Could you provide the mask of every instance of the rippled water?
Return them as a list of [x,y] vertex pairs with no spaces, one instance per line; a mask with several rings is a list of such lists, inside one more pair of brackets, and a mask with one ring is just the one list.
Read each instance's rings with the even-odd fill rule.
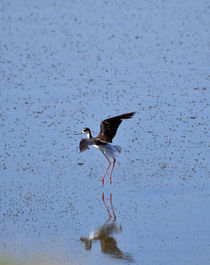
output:
[[[0,201],[0,264],[91,264],[172,264],[210,264],[209,224],[210,214],[210,196],[208,138],[209,93],[208,89],[207,52],[208,21],[207,10],[207,1],[172,1],[162,1],[2,1],[0,9],[1,32],[0,67],[1,76],[0,103],[0,190],[1,194]],[[99,132],[99,122],[105,118],[132,111],[137,111],[135,116],[121,124],[113,143],[122,146],[122,152],[118,157],[110,186],[108,174],[105,179],[105,186],[101,186],[101,179],[107,166],[107,161],[99,151],[93,148],[81,154],[78,147],[81,137],[73,134],[85,127],[90,127],[95,135]]]

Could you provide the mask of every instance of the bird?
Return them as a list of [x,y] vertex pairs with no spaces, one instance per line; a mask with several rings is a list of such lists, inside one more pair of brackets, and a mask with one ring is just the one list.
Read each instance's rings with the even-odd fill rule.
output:
[[116,145],[111,144],[113,139],[115,136],[117,132],[117,130],[122,121],[128,119],[132,118],[133,116],[136,112],[132,112],[128,113],[116,116],[106,119],[100,123],[100,131],[98,135],[96,137],[92,137],[92,135],[91,130],[87,127],[83,128],[81,132],[81,134],[85,134],[87,135],[87,139],[83,139],[80,141],[79,148],[80,152],[84,152],[84,151],[88,150],[91,145],[96,148],[100,150],[105,157],[109,163],[101,180],[102,181],[102,185],[104,185],[104,179],[107,172],[111,164],[110,157],[113,158],[113,163],[109,177],[110,184],[112,183],[112,179],[111,179],[116,160],[116,155],[121,152],[121,147]]

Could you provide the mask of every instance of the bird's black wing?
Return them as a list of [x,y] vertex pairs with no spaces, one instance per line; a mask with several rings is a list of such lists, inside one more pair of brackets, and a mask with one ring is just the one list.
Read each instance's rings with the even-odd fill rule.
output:
[[130,113],[124,114],[107,119],[101,122],[100,127],[100,132],[98,136],[96,138],[100,140],[100,141],[109,142],[110,142],[111,144],[112,140],[116,134],[118,128],[122,121],[122,120],[131,118],[135,113],[136,112],[132,112]]
[[80,145],[79,146],[80,152],[82,152],[89,149],[89,148],[88,144],[87,139],[83,139],[80,141]]

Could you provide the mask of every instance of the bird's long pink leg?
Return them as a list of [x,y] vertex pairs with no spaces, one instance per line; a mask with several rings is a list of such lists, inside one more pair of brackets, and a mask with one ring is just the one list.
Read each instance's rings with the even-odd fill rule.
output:
[[113,156],[114,161],[113,164],[109,178],[110,182],[110,185],[112,181],[111,178],[112,174],[115,164],[116,160]]
[[111,162],[108,158],[104,152],[102,152],[104,156],[105,156],[109,163],[108,167],[107,167],[103,177],[102,178],[102,183],[104,186],[104,179],[108,169],[109,169],[109,168],[111,164]]

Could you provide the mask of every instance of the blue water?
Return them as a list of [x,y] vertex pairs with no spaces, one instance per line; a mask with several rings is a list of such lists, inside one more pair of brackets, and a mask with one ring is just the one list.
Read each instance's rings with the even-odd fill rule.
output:
[[[0,77],[0,217],[0,264],[5,258],[9,264],[90,264],[136,264],[152,265],[161,264],[180,265],[193,264],[206,265],[210,263],[210,186],[208,138],[209,124],[208,54],[207,50],[209,17],[207,11],[207,1],[93,1],[39,1],[1,1]],[[110,186],[107,174],[103,188],[101,180],[108,162],[95,147],[81,154],[78,147],[81,137],[73,134],[85,127],[91,127],[93,135],[98,134],[100,122],[109,117],[132,111],[137,111],[135,116],[121,124],[113,143],[122,147],[122,152],[118,157]],[[89,239],[105,229],[106,234],[92,241],[90,249],[86,250],[81,238]]]

